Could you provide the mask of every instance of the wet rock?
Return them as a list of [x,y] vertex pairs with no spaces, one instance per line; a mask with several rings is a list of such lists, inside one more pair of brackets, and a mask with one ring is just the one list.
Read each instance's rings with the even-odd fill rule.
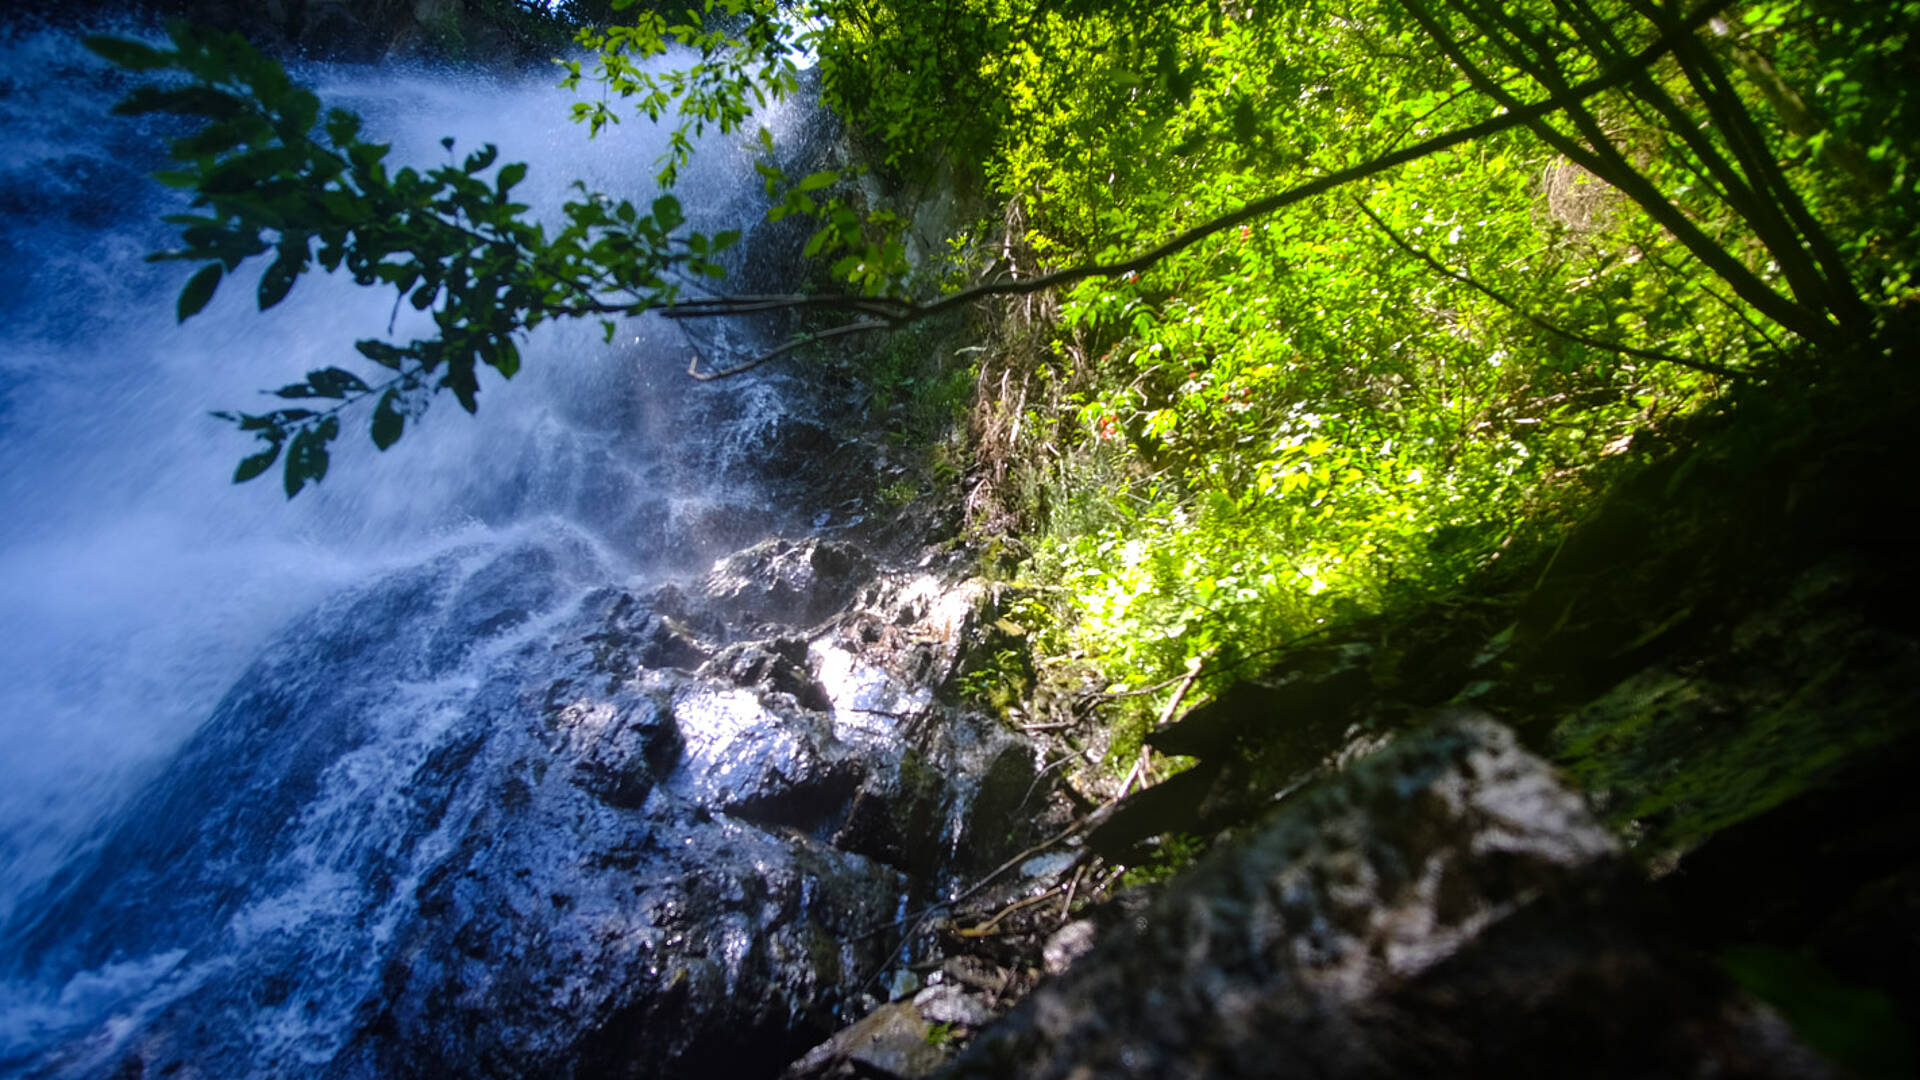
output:
[[[29,921],[7,927],[12,973],[76,980],[131,959],[152,967],[148,988],[129,991],[137,1023],[72,1033],[43,1064],[55,1075],[315,1075],[324,1077],[770,1075],[862,1005],[869,976],[898,959],[899,941],[883,933],[916,883],[896,867],[911,862],[941,881],[958,873],[956,855],[1009,834],[975,806],[984,797],[1003,807],[1021,779],[1021,744],[982,717],[947,711],[916,724],[847,707],[862,692],[927,702],[930,694],[848,654],[847,681],[830,688],[814,672],[818,642],[791,632],[717,648],[702,597],[667,587],[642,595],[606,587],[590,546],[566,540],[458,553],[344,597],[295,625],[235,688],[180,759],[111,829],[96,859],[60,878]],[[783,610],[807,616],[869,570],[854,549],[810,543],[761,550],[751,561],[782,581],[803,570],[818,589]],[[860,792],[897,811],[903,775],[917,777],[926,811],[886,862],[830,840],[844,836]],[[891,1035],[848,1052],[860,1069],[925,1070],[936,1057],[920,1020],[918,1050]],[[700,675],[660,662],[703,657]]]
[[888,999],[895,1001],[910,998],[920,990],[921,982],[917,974],[910,969],[902,968],[894,971],[886,980]]
[[640,666],[654,668],[671,668],[685,671],[697,669],[707,663],[712,655],[710,647],[683,622],[668,615],[656,615],[648,624],[636,658]]
[[1068,923],[1048,937],[1043,947],[1043,961],[1048,975],[1060,975],[1067,971],[1073,963],[1092,950],[1096,939],[1096,926],[1090,919],[1078,919]]
[[670,780],[673,792],[693,802],[760,822],[812,831],[842,813],[865,764],[835,737],[830,719],[805,710],[781,710],[751,691],[695,681],[680,684],[673,690],[673,712],[685,744],[683,766]]
[[871,562],[859,548],[843,542],[810,539],[797,542],[776,538],[721,560],[701,585],[714,609],[731,621],[747,624],[776,623],[800,626],[815,624],[839,609],[874,572]]
[[897,765],[867,778],[855,794],[846,819],[832,839],[837,848],[862,854],[904,870],[925,872],[938,862],[941,854],[919,841],[939,829],[945,786],[920,755],[905,755]]
[[1771,1014],[1740,997],[1713,964],[1680,950],[1662,930],[1658,910],[1620,869],[1614,841],[1547,766],[1518,747],[1510,732],[1482,716],[1456,715],[1395,741],[1342,774],[1300,793],[1267,823],[1213,853],[1137,917],[1108,931],[1065,975],[1042,984],[1010,1017],[971,1045],[957,1075],[1032,1077],[1306,1075],[1338,1077],[1528,1075],[1821,1075]]
[[672,539],[670,547],[677,550],[682,564],[699,564],[734,551],[743,545],[757,542],[773,530],[777,520],[764,506],[748,503],[699,499],[675,506],[663,533]]
[[920,1015],[928,1021],[976,1028],[986,1026],[996,1015],[974,995],[969,994],[956,985],[943,984],[926,988],[914,996],[913,1003]]
[[766,474],[774,479],[792,479],[802,476],[806,471],[841,447],[842,441],[828,428],[818,423],[788,416],[769,428],[753,449],[754,455],[763,461]]
[[991,999],[996,999],[1011,986],[1014,978],[1013,973],[983,958],[968,955],[946,957],[940,970],[945,977],[958,983],[983,992]]
[[552,726],[569,741],[576,783],[610,806],[632,809],[642,807],[655,782],[672,771],[684,746],[668,700],[626,687],[605,701],[578,701],[559,709]]
[[802,637],[789,636],[759,641],[738,643],[723,650],[701,668],[700,673],[709,677],[726,679],[738,685],[768,693],[786,694],[801,708],[830,711],[832,703],[826,690],[813,675],[808,665],[808,642]]

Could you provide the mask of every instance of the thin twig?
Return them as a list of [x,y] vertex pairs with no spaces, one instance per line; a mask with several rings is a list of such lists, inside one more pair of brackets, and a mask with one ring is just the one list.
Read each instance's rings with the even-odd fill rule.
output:
[[867,320],[821,331],[801,335],[753,359],[731,367],[704,373],[698,370],[701,358],[697,351],[688,367],[687,374],[696,380],[704,382],[721,380],[748,372],[800,347],[838,337],[893,328],[896,324],[892,321]]
[[1364,200],[1355,197],[1354,203],[1363,214],[1388,236],[1394,245],[1448,279],[1472,288],[1540,329],[1584,345],[1620,354],[1657,362],[1670,363],[1722,377],[1737,379],[1745,377],[1743,373],[1712,362],[1610,342],[1579,332],[1566,329],[1524,309],[1517,303],[1491,287],[1464,273],[1455,271],[1438,261],[1428,252],[1414,246],[1371,210]]
[[1115,799],[1105,803],[1077,819],[1065,829],[1011,857],[961,892],[943,901],[902,917],[875,926],[854,940],[860,940],[889,929],[913,923],[917,927],[930,912],[961,903],[982,891],[1004,873],[1037,854],[1066,840],[1089,826],[1104,821],[1119,800]]
[[1037,904],[1053,896],[1060,889],[1057,884],[1036,895],[1006,905],[985,922],[971,927],[955,928],[953,932],[961,937],[985,937],[1003,919],[1014,912]]
[[1155,728],[1165,727],[1171,720],[1190,689],[1201,673],[1206,661],[1212,653],[1208,653],[1190,658],[1187,664],[1187,671],[1175,692],[1160,715]]
[[1069,885],[1061,910],[1059,921],[1055,927],[1062,926],[1071,918],[1072,906],[1076,892],[1087,868],[1084,863],[1075,868],[1074,875]]

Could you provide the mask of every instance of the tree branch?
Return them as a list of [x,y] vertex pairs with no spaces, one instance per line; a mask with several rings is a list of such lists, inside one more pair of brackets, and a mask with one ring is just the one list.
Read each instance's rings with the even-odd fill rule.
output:
[[[1493,95],[1507,109],[1503,114],[1321,176],[1253,202],[1182,232],[1152,248],[1116,262],[1082,264],[1028,278],[986,281],[936,299],[912,302],[883,298],[792,296],[743,297],[708,303],[692,302],[664,306],[662,314],[677,319],[807,307],[835,307],[866,312],[876,317],[795,339],[746,363],[704,374],[688,369],[698,380],[711,381],[750,371],[787,352],[825,338],[903,326],[987,297],[1033,294],[1091,278],[1137,273],[1208,238],[1338,188],[1478,139],[1522,126],[1546,130],[1561,142],[1570,142],[1543,123],[1545,117],[1631,81],[1676,46],[1670,35],[1664,35],[1591,79],[1570,87],[1562,84],[1541,101],[1523,105],[1502,90]],[[1755,306],[1805,337],[1810,314],[1753,279],[1750,284],[1766,296]],[[1676,25],[1677,32],[1690,32],[1726,8],[1732,0],[1708,0]],[[1721,277],[1746,274],[1745,268],[1722,254],[1720,261],[1701,256]],[[1657,354],[1654,358],[1688,364],[1680,358]],[[1746,297],[1739,280],[1732,285]],[[1681,218],[1680,229],[1692,227]],[[1731,368],[1717,373],[1735,375]]]
[[[1585,146],[1544,121],[1545,112],[1529,117],[1528,127],[1545,142],[1577,164],[1619,188],[1745,300],[1768,317],[1811,343],[1829,340],[1836,327],[1824,317],[1774,290],[1701,230],[1622,157],[1590,112],[1576,106],[1588,95],[1576,95],[1554,71],[1543,69],[1535,74],[1549,89],[1549,101],[1566,100],[1570,118],[1589,143]],[[1402,8],[1467,78],[1492,99],[1512,111],[1519,103],[1465,53],[1463,46],[1422,0],[1399,0]],[[1635,57],[1655,58],[1680,46],[1679,40],[1726,8],[1731,0],[1710,0],[1675,24]],[[1623,65],[1622,82],[1644,69],[1645,63]]]
[[1721,377],[1742,378],[1744,373],[1714,363],[1610,342],[1561,327],[1523,308],[1506,296],[1466,274],[1454,271],[1437,260],[1427,251],[1415,247],[1372,211],[1362,199],[1354,198],[1357,208],[1402,251],[1420,260],[1439,274],[1475,290],[1542,330],[1581,344],[1619,354],[1658,362],[1671,363]]
[[778,347],[740,364],[716,371],[702,372],[697,369],[702,358],[697,352],[688,367],[687,374],[698,381],[706,382],[720,380],[746,373],[801,347],[840,336],[892,329],[898,324],[892,321],[866,320],[821,331],[799,335]]

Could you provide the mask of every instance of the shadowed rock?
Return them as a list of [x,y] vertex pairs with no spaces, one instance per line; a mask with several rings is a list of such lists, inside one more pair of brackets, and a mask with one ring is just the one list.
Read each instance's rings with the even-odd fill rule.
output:
[[1773,1015],[1741,999],[1712,965],[1679,949],[1616,859],[1615,842],[1545,764],[1518,747],[1510,732],[1483,716],[1457,714],[1398,740],[1347,771],[1300,794],[1268,822],[1213,854],[978,1040],[955,1069],[956,1076],[1070,1077],[1824,1075],[1820,1063],[1798,1047]]

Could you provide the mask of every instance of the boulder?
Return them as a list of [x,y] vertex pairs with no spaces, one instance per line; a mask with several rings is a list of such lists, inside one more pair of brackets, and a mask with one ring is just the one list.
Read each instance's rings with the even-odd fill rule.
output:
[[700,586],[713,609],[733,623],[745,625],[782,624],[808,627],[835,613],[852,599],[854,592],[874,575],[874,568],[864,552],[852,544],[813,538],[800,541],[772,539],[720,560]]
[[1416,731],[1291,799],[1264,823],[1212,853],[1133,919],[1120,923],[973,1044],[954,1070],[954,1076],[1080,1077],[1670,1075],[1819,1076],[1826,1072],[1770,1012],[1741,996],[1714,964],[1681,948],[1582,800],[1501,726],[1484,716],[1457,712]]

